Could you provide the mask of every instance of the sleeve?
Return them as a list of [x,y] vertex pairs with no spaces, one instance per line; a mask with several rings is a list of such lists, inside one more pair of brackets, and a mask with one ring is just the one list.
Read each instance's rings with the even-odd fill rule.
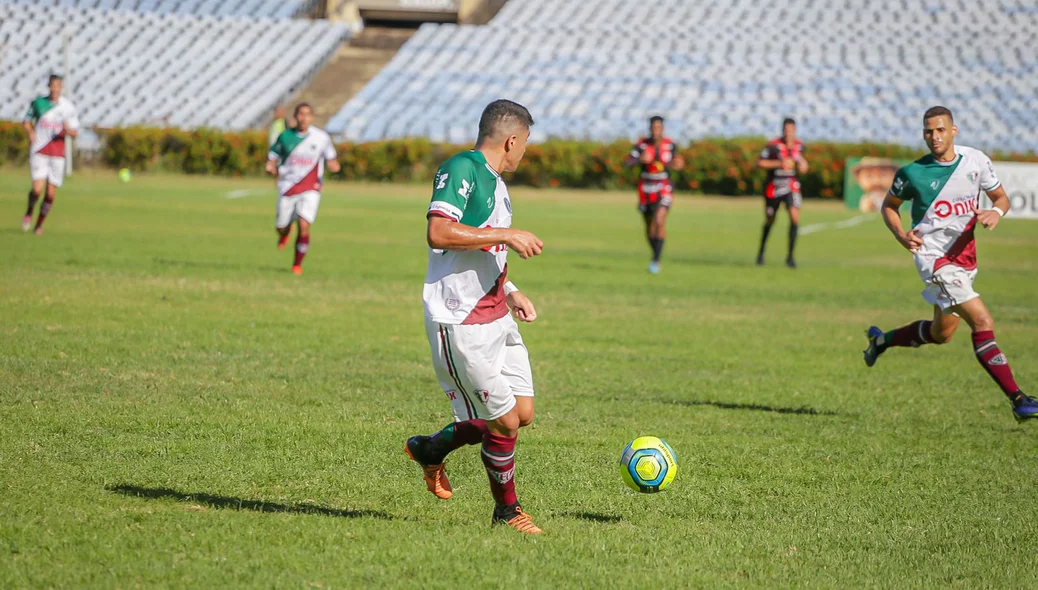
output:
[[284,154],[284,149],[280,134],[271,146],[268,154],[267,159],[271,161],[282,161]]
[[443,165],[438,171],[434,179],[433,193],[427,216],[442,216],[458,222],[462,219],[470,196],[474,191],[476,181],[475,166],[473,162],[466,158],[453,158]]
[[69,105],[67,116],[65,121],[71,131],[78,131],[80,128],[80,123],[77,110],[75,106]]
[[771,145],[767,145],[761,152],[759,158],[762,160],[768,160],[777,159],[775,147]]
[[335,145],[330,136],[328,136],[327,143],[322,155],[325,160],[333,160],[337,158],[337,151]]
[[31,123],[35,124],[38,119],[38,114],[35,99],[30,105],[22,121],[27,121]]
[[996,174],[991,159],[985,154],[981,154],[980,171],[980,187],[985,192],[994,190],[1000,187],[1001,183]]
[[640,142],[633,145],[629,155],[630,158],[636,160],[640,159],[644,150],[643,144]]
[[914,192],[904,168],[900,168],[896,173],[891,187],[888,194],[900,200],[912,200],[914,196]]

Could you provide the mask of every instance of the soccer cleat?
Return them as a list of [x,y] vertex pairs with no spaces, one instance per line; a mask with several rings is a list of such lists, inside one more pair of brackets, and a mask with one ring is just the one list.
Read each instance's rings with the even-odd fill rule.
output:
[[863,352],[865,364],[869,367],[873,367],[878,358],[886,349],[878,343],[878,339],[884,335],[884,332],[876,326],[872,326],[865,332],[869,342],[868,346]]
[[651,261],[647,271],[651,274],[659,274],[661,269],[659,261]]
[[445,471],[443,462],[436,464],[427,464],[422,461],[423,455],[422,451],[425,443],[429,437],[425,436],[415,436],[408,439],[405,445],[405,453],[413,460],[421,465],[425,482],[428,490],[438,498],[444,500],[450,499],[454,495]]
[[294,274],[298,276],[303,274],[303,270],[301,266],[302,265],[293,265],[291,271]]
[[23,232],[27,232],[31,229],[32,223],[32,215],[27,215],[23,217],[21,224],[21,228]]
[[765,260],[763,254],[759,254],[756,260],[756,265],[758,266],[762,266],[765,264]]
[[1014,399],[1011,401],[1013,408],[1013,413],[1015,418],[1018,422],[1022,422],[1026,420],[1038,418],[1038,401],[1028,396],[1022,392],[1018,392]]
[[523,511],[521,506],[517,503],[509,506],[497,506],[495,508],[492,520],[492,525],[505,524],[522,533],[529,534],[540,534],[544,532],[533,523],[531,517]]
[[41,227],[36,227],[34,231],[34,235],[39,236],[43,235],[43,228]]
[[287,234],[283,236],[280,236],[277,245],[278,250],[282,250],[286,247],[291,235]]
[[791,256],[786,259],[786,266],[792,269],[796,269],[797,268],[797,264],[795,260],[792,256]]

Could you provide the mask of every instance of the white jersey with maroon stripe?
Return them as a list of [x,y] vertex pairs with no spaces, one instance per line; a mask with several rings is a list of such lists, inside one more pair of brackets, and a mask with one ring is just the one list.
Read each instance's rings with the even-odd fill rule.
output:
[[327,131],[311,126],[305,134],[301,134],[295,129],[289,129],[283,132],[271,147],[267,159],[278,162],[278,177],[277,184],[280,196],[292,196],[309,191],[320,191],[322,187],[325,161],[337,158],[337,153],[333,142]]
[[80,124],[76,109],[72,102],[64,97],[59,97],[57,101],[53,101],[47,96],[42,96],[32,102],[23,120],[33,123],[35,139],[30,148],[30,155],[42,155],[54,157],[65,157],[65,126],[74,131],[78,131]]

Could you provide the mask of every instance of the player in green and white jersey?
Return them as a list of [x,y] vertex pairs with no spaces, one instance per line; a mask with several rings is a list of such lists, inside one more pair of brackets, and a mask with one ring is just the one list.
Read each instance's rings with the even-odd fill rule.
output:
[[328,133],[312,125],[313,117],[312,107],[306,103],[300,103],[295,109],[296,127],[283,131],[270,148],[266,169],[269,174],[276,176],[279,195],[277,203],[276,230],[279,236],[278,249],[282,249],[287,245],[292,223],[296,221],[298,228],[292,272],[297,275],[302,275],[302,263],[309,249],[311,225],[315,222],[320,202],[325,167],[334,174],[340,170],[335,147]]
[[35,206],[42,194],[44,198],[35,227],[35,235],[42,235],[43,224],[54,203],[57,188],[63,184],[65,168],[65,137],[77,137],[80,124],[75,106],[67,98],[62,97],[63,81],[59,75],[51,75],[48,84],[49,94],[33,100],[22,122],[30,141],[30,167],[32,186],[28,195],[28,207],[22,221],[22,231],[28,231],[32,225],[32,217]]
[[423,295],[427,333],[438,381],[451,402],[455,421],[431,436],[410,437],[404,450],[422,466],[428,490],[443,500],[453,495],[442,464],[449,452],[466,445],[482,444],[481,454],[495,502],[492,523],[504,523],[521,532],[535,534],[542,532],[522,510],[515,493],[514,455],[518,429],[531,423],[534,415],[534,389],[528,352],[509,309],[519,321],[532,322],[538,317],[532,302],[508,280],[507,252],[512,249],[523,259],[540,254],[544,244],[532,233],[511,228],[512,203],[500,173],[515,171],[524,155],[533,120],[526,107],[503,99],[487,105],[480,119],[478,139],[474,148],[450,158],[441,166],[434,179],[432,200],[427,211],[429,259]]
[[[1018,420],[1038,418],[1038,402],[1023,393],[1015,381],[1007,359],[995,342],[993,317],[973,288],[977,265],[974,231],[977,223],[992,231],[1010,208],[1009,198],[997,177],[990,159],[979,150],[954,144],[958,132],[948,108],[937,106],[924,113],[924,135],[930,154],[899,170],[882,207],[885,222],[900,244],[913,254],[917,270],[925,286],[922,296],[933,308],[933,320],[921,320],[885,333],[875,325],[867,331],[869,343],[863,358],[870,368],[889,347],[916,347],[926,344],[943,344],[950,341],[962,318],[970,325],[975,355],[981,365],[1007,396]],[[911,201],[912,230],[906,233],[901,225],[900,208],[905,201]],[[977,210],[981,190],[985,192],[993,203],[993,209]]]

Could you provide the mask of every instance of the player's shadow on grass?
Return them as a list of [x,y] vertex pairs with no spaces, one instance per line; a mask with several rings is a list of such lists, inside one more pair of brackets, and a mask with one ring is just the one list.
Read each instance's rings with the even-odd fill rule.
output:
[[561,516],[594,522],[609,524],[622,522],[624,520],[622,516],[611,515],[589,512],[570,512],[562,513]]
[[[152,260],[158,265],[170,267],[199,268],[222,270],[241,270],[250,268],[246,265],[235,263],[180,260],[157,257]],[[252,267],[263,272],[288,272],[288,268],[283,266],[263,265]]]
[[783,414],[818,416],[839,416],[839,413],[825,410],[820,410],[805,406],[797,407],[793,408],[789,407],[780,407],[758,404],[749,404],[712,401],[680,400],[662,400],[666,403],[688,406],[709,406],[721,409],[734,410],[762,411]]
[[219,509],[244,510],[266,513],[304,514],[346,518],[373,518],[392,521],[392,516],[381,511],[336,509],[314,504],[288,504],[215,495],[204,493],[185,493],[166,488],[151,488],[129,485],[106,486],[108,492],[149,499],[169,499],[203,505]]

